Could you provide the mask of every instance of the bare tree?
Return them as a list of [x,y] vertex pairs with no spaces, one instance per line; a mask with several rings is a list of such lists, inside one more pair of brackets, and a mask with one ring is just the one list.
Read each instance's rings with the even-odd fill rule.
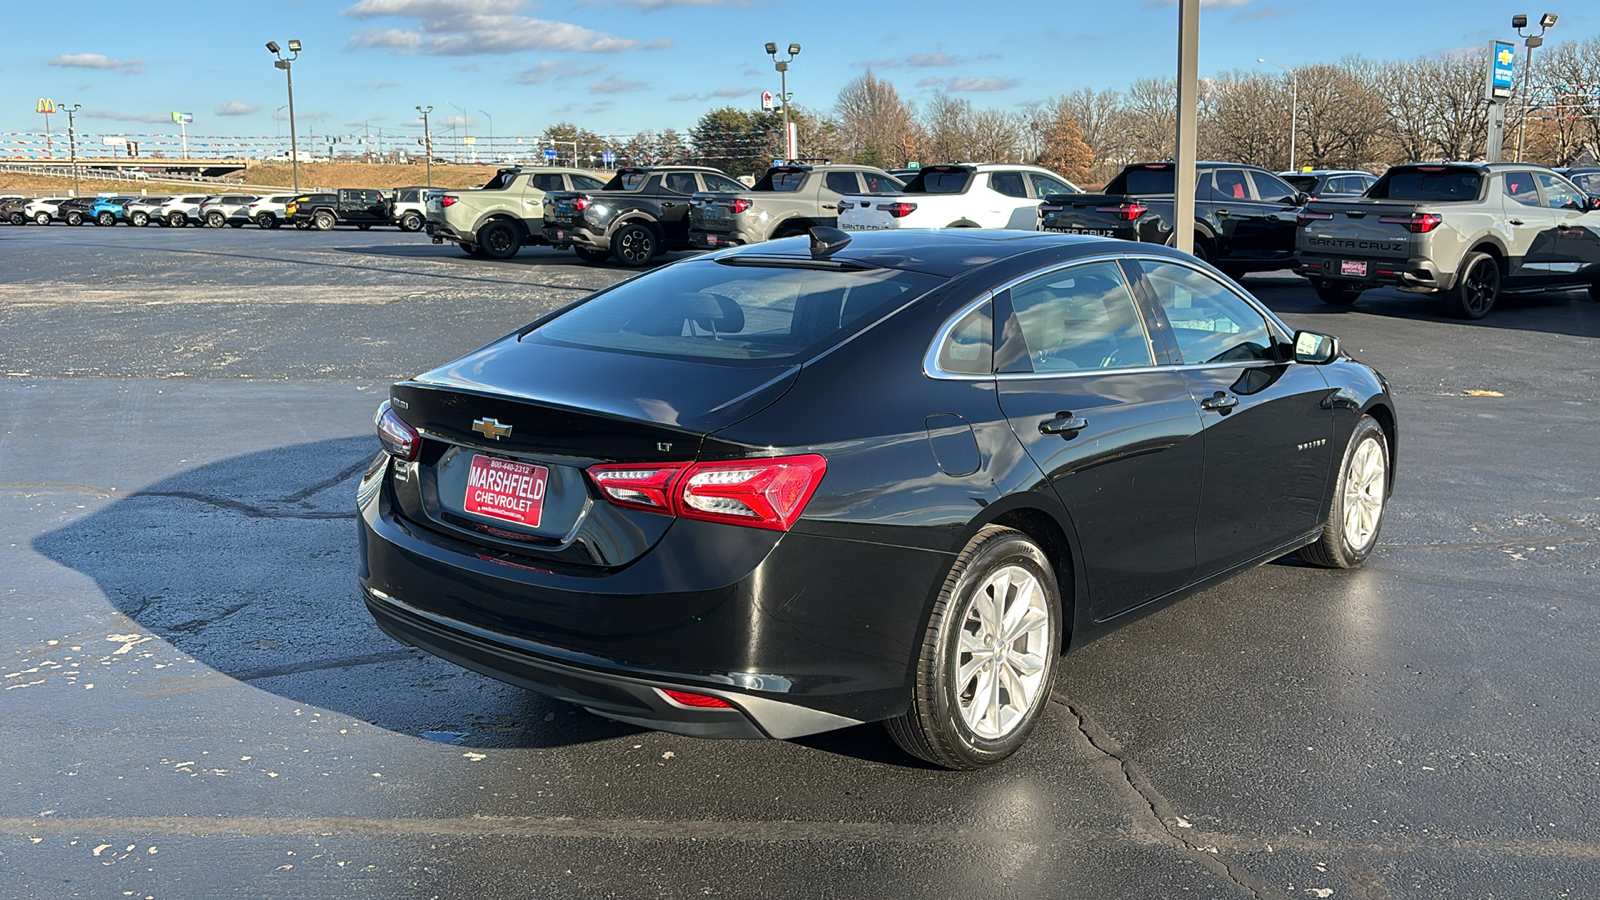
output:
[[1169,159],[1176,155],[1176,85],[1173,79],[1146,78],[1135,81],[1125,95],[1124,114],[1124,126],[1132,156],[1141,159]]
[[877,78],[869,69],[864,75],[846,84],[837,97],[836,110],[843,137],[843,149],[848,157],[859,163],[889,166],[901,165],[917,156],[918,132],[912,111],[889,82]]
[[1260,165],[1277,169],[1286,168],[1288,155],[1290,93],[1283,79],[1273,74],[1237,70],[1221,80],[1209,80],[1203,93],[1204,105],[1202,119],[1200,152],[1207,157]]

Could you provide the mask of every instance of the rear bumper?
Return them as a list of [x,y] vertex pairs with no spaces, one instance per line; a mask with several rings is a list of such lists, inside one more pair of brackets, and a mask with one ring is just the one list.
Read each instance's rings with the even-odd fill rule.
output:
[[468,229],[458,229],[447,221],[430,220],[425,223],[423,231],[437,242],[447,240],[465,244],[476,243],[475,233]]
[[[1448,289],[1453,283],[1455,273],[1442,271],[1432,260],[1423,258],[1398,259],[1365,257],[1357,253],[1348,255],[1302,254],[1297,255],[1295,272],[1310,279],[1321,279],[1329,283],[1365,289],[1390,286],[1409,292],[1430,293]],[[1347,264],[1365,264],[1366,274],[1355,274]]]
[[578,247],[595,250],[611,250],[610,241],[604,230],[598,231],[593,230],[583,223],[565,224],[553,224],[546,221],[542,230],[542,236],[546,242],[557,248]]
[[689,247],[696,250],[712,250],[735,246],[741,246],[760,241],[760,238],[735,231],[715,231],[692,228],[689,233]]

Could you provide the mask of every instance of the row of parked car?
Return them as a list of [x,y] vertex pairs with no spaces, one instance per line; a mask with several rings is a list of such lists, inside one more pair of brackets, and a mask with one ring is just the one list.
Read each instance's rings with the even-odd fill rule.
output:
[[263,229],[275,229],[287,224],[297,228],[327,230],[340,225],[352,225],[364,230],[379,225],[395,226],[406,232],[423,230],[427,187],[415,186],[382,191],[374,189],[340,189],[336,191],[261,195],[235,194],[188,194],[165,196],[56,197],[35,199],[19,197],[0,197],[0,221],[13,225],[63,223],[74,226],[86,224],[175,227],[196,226],[241,228],[251,224]]

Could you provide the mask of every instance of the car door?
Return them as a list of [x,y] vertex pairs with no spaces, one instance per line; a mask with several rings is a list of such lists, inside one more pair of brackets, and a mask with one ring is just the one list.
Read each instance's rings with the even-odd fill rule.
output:
[[689,198],[701,188],[694,172],[668,172],[662,179],[662,196],[659,202],[660,211],[659,220],[662,225],[666,243],[679,243],[687,241]]
[[1552,282],[1569,283],[1580,281],[1591,281],[1600,276],[1600,214],[1590,210],[1588,196],[1565,179],[1550,172],[1535,172],[1546,208],[1551,211],[1554,233],[1549,245],[1549,278]]
[[1534,171],[1507,171],[1500,177],[1502,206],[1510,237],[1505,285],[1509,287],[1522,287],[1550,283],[1550,268],[1557,259],[1555,213],[1543,203]]
[[1207,220],[1215,233],[1212,249],[1214,259],[1224,259],[1244,253],[1250,244],[1248,220],[1251,210],[1252,197],[1245,170],[1237,168],[1219,168],[1199,172],[1196,195],[1198,200],[1205,201],[1205,205],[1197,211],[1201,218]]
[[1333,394],[1319,367],[1292,363],[1291,339],[1244,297],[1209,274],[1177,261],[1139,260],[1140,286],[1164,320],[1158,331],[1169,336],[1181,363],[1177,368],[1199,407],[1203,425],[1204,468],[1196,531],[1197,578],[1204,578],[1258,557],[1316,529],[1326,516],[1326,492],[1335,455],[1344,449],[1333,445]]
[[1252,233],[1259,232],[1259,250],[1265,260],[1286,260],[1295,253],[1301,193],[1287,182],[1265,171],[1247,170],[1255,195],[1252,207]]
[[1203,462],[1200,415],[1184,380],[1153,347],[1124,270],[1116,261],[1100,260],[1067,265],[1022,281],[996,296],[995,311],[1000,346],[996,349],[997,387],[1001,407],[1016,434],[1069,513],[1080,544],[1092,615],[1105,619],[1187,585],[1195,566],[1195,529]]
[[819,224],[837,227],[838,205],[843,196],[872,192],[871,188],[864,188],[856,171],[827,171],[819,187],[820,215],[817,220]]
[[1019,171],[996,171],[989,173],[990,200],[989,221],[978,223],[984,227],[999,227],[1012,229],[1035,230],[1037,226],[1037,204],[1031,201],[1024,174]]

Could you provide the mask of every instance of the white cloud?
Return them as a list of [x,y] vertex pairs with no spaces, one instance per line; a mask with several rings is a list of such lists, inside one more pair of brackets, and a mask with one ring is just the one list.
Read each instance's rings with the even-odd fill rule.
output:
[[375,80],[362,83],[360,87],[367,89],[385,89],[399,86],[397,82],[385,80]]
[[994,77],[982,78],[953,78],[948,82],[947,89],[952,92],[986,92],[1007,90],[1014,87],[1020,82],[1016,79],[1005,79]]
[[613,94],[635,92],[649,89],[650,84],[646,82],[630,81],[622,80],[613,75],[603,81],[592,83],[587,86],[588,92],[599,94]]
[[344,11],[344,15],[360,19],[395,17],[421,20],[415,29],[384,27],[363,28],[348,39],[351,48],[386,49],[408,54],[452,56],[508,54],[532,50],[607,53],[625,51],[658,44],[641,45],[639,41],[620,38],[570,23],[532,18],[518,14],[526,5],[526,0],[362,0]]
[[214,110],[216,116],[238,116],[252,114],[260,110],[260,106],[237,100],[231,100]]
[[141,114],[125,113],[109,110],[89,109],[78,114],[83,117],[135,122],[158,123],[166,123],[171,124],[171,113],[151,114]]
[[606,67],[602,64],[581,67],[566,60],[555,60],[545,59],[532,67],[519,71],[514,77],[517,82],[523,84],[540,84],[553,78],[560,80],[598,75]]
[[101,54],[61,54],[49,60],[46,65],[61,67],[86,68],[104,70],[120,70],[127,74],[138,74],[144,71],[145,62],[141,57],[125,61],[113,59]]

